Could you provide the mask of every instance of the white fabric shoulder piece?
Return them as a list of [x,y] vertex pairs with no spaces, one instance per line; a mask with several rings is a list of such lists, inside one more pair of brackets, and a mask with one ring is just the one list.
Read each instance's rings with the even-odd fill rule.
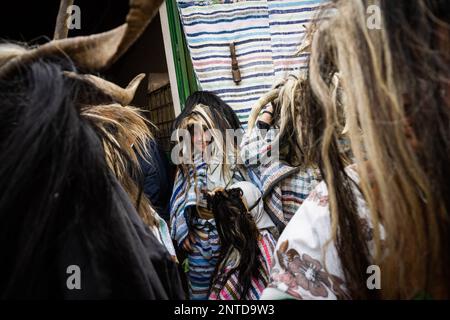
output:
[[[323,299],[327,300],[338,299],[350,299],[340,262],[334,242],[329,242],[331,235],[331,221],[327,185],[322,181],[309,196],[294,216],[280,237],[277,244],[274,257],[274,265],[272,266],[270,283],[261,298],[267,300],[286,299],[288,297],[295,299]],[[364,200],[355,186],[354,190],[362,223],[370,229],[370,224],[366,224],[369,213]],[[353,180],[358,181],[354,171],[349,174]]]

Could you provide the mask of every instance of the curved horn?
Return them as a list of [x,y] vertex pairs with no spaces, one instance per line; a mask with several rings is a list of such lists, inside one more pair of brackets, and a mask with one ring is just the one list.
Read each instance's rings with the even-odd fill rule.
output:
[[256,122],[257,118],[262,109],[269,103],[273,101],[278,97],[280,89],[278,88],[274,89],[273,89],[261,97],[256,103],[253,107],[249,117],[248,126],[249,133],[254,127]]
[[119,48],[109,63],[111,64],[118,60],[129,48],[141,35],[145,30],[148,25],[153,18],[155,16],[164,0],[130,0],[130,9],[128,14],[126,18],[126,23],[127,29],[125,34],[120,44]]
[[76,65],[84,69],[93,70],[104,68],[116,53],[121,40],[125,36],[126,25],[123,25],[110,31],[94,35],[71,38],[58,40],[54,40],[37,48],[26,51],[22,54],[11,59],[0,68],[0,78],[7,76],[23,64],[30,63],[44,57],[53,56],[68,56],[74,61]]
[[89,36],[82,36],[73,38],[54,40],[46,44],[34,49],[26,51],[23,55],[17,56],[1,66],[0,71],[0,78],[7,76],[23,64],[33,62],[42,57],[55,56],[69,56],[75,63],[79,67],[89,70],[100,70],[110,66],[114,62],[131,46],[142,33],[158,10],[159,7],[163,0],[130,0],[130,10],[127,16],[125,24],[107,32]]
[[69,15],[67,11],[69,7],[73,5],[74,0],[61,0],[58,14],[56,22],[54,37],[54,40],[57,40],[67,38],[68,34],[68,30],[67,21]]
[[80,75],[73,72],[64,72],[65,75],[70,78],[86,82],[92,85],[105,94],[109,96],[116,102],[124,106],[129,105],[134,98],[134,96],[139,85],[145,76],[145,74],[141,73],[132,80],[126,88],[123,88],[113,83],[99,77],[92,75]]

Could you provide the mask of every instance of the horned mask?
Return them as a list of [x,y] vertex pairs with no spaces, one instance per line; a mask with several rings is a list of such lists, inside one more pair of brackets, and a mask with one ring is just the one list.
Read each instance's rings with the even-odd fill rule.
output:
[[[91,71],[101,71],[106,69],[119,59],[140,36],[156,14],[163,0],[130,0],[130,8],[125,23],[109,31],[93,35],[68,38],[67,9],[73,4],[74,0],[61,0],[54,36],[53,40],[43,45],[30,49],[16,52],[9,57],[7,61],[0,65],[0,78],[5,78],[11,75],[23,65],[27,64],[46,57],[69,57],[79,69]],[[85,82],[95,87],[121,105],[128,105],[132,100],[137,89],[145,74],[141,74],[135,77],[126,88],[122,88],[97,76],[72,72],[65,72],[65,76]]]

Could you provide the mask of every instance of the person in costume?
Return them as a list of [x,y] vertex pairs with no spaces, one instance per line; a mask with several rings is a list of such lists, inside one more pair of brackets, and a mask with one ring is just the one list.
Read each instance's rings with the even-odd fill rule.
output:
[[[81,114],[84,107],[119,102],[126,106],[134,94],[135,82],[125,89],[93,75],[79,73],[79,69],[94,71],[110,66],[140,36],[162,1],[132,0],[126,24],[107,32],[85,37],[67,38],[67,27],[63,18],[59,19],[55,39],[46,44],[34,48],[5,43],[0,46],[0,247],[3,256],[0,262],[0,298],[5,299],[119,299],[180,299],[184,297],[177,268],[168,253],[143,222],[129,196],[117,179],[107,162],[102,142],[107,137],[88,119]],[[67,12],[68,1],[63,1],[60,10],[60,18]]]
[[[352,1],[342,0],[333,2],[334,17],[320,20],[312,41],[309,82],[318,101],[317,108],[310,111],[323,113],[326,125],[320,140],[323,158],[321,167],[325,178],[309,196],[284,231],[277,244],[274,267],[271,272],[271,283],[262,295],[266,299],[448,299],[450,295],[449,258],[449,216],[450,98],[449,80],[450,70],[450,2],[434,0],[412,2],[383,0],[377,2],[380,14],[380,28],[369,30],[365,14],[372,1]],[[338,144],[337,125],[339,117],[336,112],[330,75],[339,71],[345,105],[345,116],[347,133],[355,163],[349,167],[335,151]]]
[[225,187],[246,179],[246,172],[236,161],[238,154],[238,145],[234,140],[229,144],[223,143],[226,136],[226,130],[240,130],[239,120],[231,108],[213,93],[203,91],[194,93],[187,100],[184,110],[176,120],[174,125],[177,130],[178,144],[182,146],[184,163],[179,163],[171,201],[171,233],[178,246],[187,254],[189,293],[191,299],[198,300],[207,299],[212,275],[214,272],[220,251],[219,237],[217,231],[213,213],[208,208],[206,194],[219,187]]

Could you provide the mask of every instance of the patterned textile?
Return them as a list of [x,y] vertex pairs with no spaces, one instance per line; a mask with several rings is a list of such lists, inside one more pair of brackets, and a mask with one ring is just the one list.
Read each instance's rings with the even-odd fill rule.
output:
[[[220,249],[218,236],[214,219],[209,220],[192,217],[190,215],[191,209],[195,210],[197,206],[207,208],[206,200],[201,192],[198,197],[196,190],[208,190],[208,167],[204,162],[196,165],[195,174],[192,169],[187,180],[179,170],[176,178],[170,206],[171,218],[171,235],[173,239],[177,241],[179,247],[190,233],[194,233],[196,241],[192,244],[193,252],[188,254],[188,259],[189,269],[188,276],[190,295],[190,299],[203,300],[207,299],[211,277],[214,271]],[[230,182],[222,181],[222,187],[235,182],[245,180],[244,172],[242,175],[239,170],[234,170]],[[221,184],[217,180],[215,184]]]
[[207,220],[196,218],[194,220],[191,232],[195,235],[196,240],[193,246],[193,250],[189,255],[189,269],[188,274],[190,299],[195,300],[205,300],[208,298],[208,294],[210,287],[211,277],[214,272],[219,257],[220,247],[220,243],[214,219]]
[[[306,67],[307,54],[296,55],[305,35],[305,27],[310,21],[324,0],[288,0],[208,1],[177,0],[178,6],[194,68],[196,74],[202,89],[215,92],[235,110],[245,129],[251,108],[260,97],[269,90],[277,80]],[[229,44],[235,42],[238,63],[242,80],[237,86],[234,82],[232,76]]]
[[267,156],[272,149],[272,143],[276,138],[276,130],[268,130],[264,137],[263,131],[256,127],[250,132],[246,132],[243,137],[241,144],[241,155],[245,162],[248,168],[252,170],[259,178],[262,184],[262,190],[264,197],[264,209],[272,218],[275,217],[281,222],[281,226],[274,221],[280,229],[284,228],[310,193],[321,180],[321,176],[319,170],[315,168],[295,168],[279,161],[275,156],[271,159]]
[[[310,195],[297,212],[278,240],[274,256],[274,264],[270,273],[270,283],[263,293],[262,299],[324,299],[329,300],[350,298],[341,264],[334,242],[328,243],[331,236],[331,215],[329,207],[328,190],[325,182],[321,182]],[[367,205],[359,191],[355,186],[354,190],[361,226],[365,232],[369,247],[372,251],[372,237],[373,227],[368,220],[369,212]],[[355,171],[347,169],[350,177],[357,183],[359,179]],[[384,240],[384,232],[381,226],[381,236]]]
[[[170,216],[171,236],[180,245],[188,235],[189,219],[189,214],[187,208],[196,206],[207,207],[206,199],[202,196],[197,196],[197,190],[208,190],[208,175],[207,173],[208,167],[205,163],[201,163],[197,165],[196,164],[195,175],[193,170],[190,171],[189,179],[185,178],[182,172],[178,170],[176,177],[173,191],[170,203]],[[234,170],[231,182],[226,182],[223,186],[227,183],[230,185],[235,182],[246,180],[248,180],[247,173],[237,169]]]
[[[260,297],[263,291],[267,286],[269,278],[269,272],[273,259],[273,254],[276,242],[274,238],[270,232],[263,230],[261,233],[261,237],[258,243],[258,245],[260,252],[259,260],[261,265],[257,277],[253,277],[251,281],[251,286],[247,294],[244,299],[247,300],[259,300]],[[222,289],[217,284],[213,284],[211,292],[209,296],[209,300],[240,300],[241,298],[239,291],[240,285],[238,279],[238,274],[234,273],[229,278]],[[225,270],[221,271],[221,276],[224,278],[229,270],[225,266]]]
[[[206,203],[204,198],[197,199],[197,194],[195,188],[196,184],[195,183],[194,170],[190,171],[189,181],[184,176],[182,172],[178,170],[176,177],[173,191],[170,203],[170,215],[171,235],[174,240],[180,245],[188,235],[188,223],[189,219],[187,210],[186,209],[191,206],[196,206],[198,202],[204,207],[206,207]],[[197,184],[205,184],[207,165],[203,163],[196,166]]]

